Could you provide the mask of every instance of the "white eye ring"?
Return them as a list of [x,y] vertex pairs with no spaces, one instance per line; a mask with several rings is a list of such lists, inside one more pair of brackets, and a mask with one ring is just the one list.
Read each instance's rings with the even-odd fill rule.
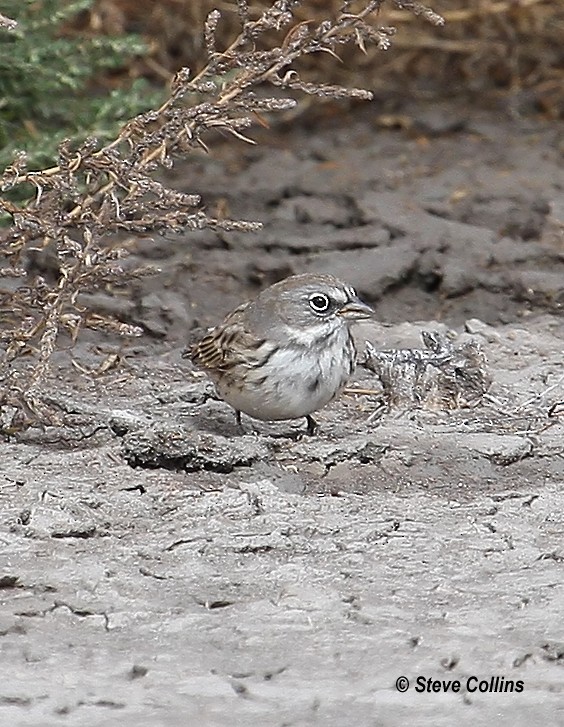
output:
[[315,313],[320,314],[327,312],[329,310],[331,302],[329,297],[323,293],[315,293],[310,296],[308,301],[311,308]]

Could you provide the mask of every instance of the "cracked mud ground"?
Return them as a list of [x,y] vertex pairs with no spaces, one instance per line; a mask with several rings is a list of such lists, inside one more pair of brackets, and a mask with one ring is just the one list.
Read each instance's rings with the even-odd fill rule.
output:
[[[560,124],[437,105],[401,109],[408,128],[382,128],[373,110],[360,109],[338,123],[266,135],[257,149],[228,145],[174,173],[179,188],[202,193],[209,208],[267,223],[259,235],[196,233],[177,240],[139,240],[133,258],[158,263],[162,274],[124,289],[87,297],[89,305],[145,327],[145,338],[125,343],[89,333],[75,349],[59,353],[44,394],[60,409],[63,423],[1,444],[0,725],[34,726],[335,725],[560,725],[564,723],[564,497],[562,276],[564,268],[564,127]],[[296,436],[299,424],[245,422],[246,434],[239,435],[231,412],[179,356],[191,328],[213,324],[234,305],[279,277],[306,270],[330,271],[351,282],[378,311],[378,321],[357,331],[379,349],[421,346],[420,331],[453,331],[456,341],[477,340],[486,355],[493,385],[478,407],[449,411],[393,411],[375,418],[379,395],[348,394],[319,414],[320,433],[315,439]],[[522,693],[418,694],[413,688],[418,675],[447,681],[498,676],[525,684]],[[352,387],[378,390],[376,378],[360,368]],[[401,674],[412,681],[405,695],[393,686]]]

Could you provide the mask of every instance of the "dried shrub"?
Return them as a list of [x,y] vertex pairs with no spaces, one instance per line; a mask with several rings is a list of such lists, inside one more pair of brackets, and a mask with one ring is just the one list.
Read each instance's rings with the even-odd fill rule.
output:
[[[427,95],[440,89],[474,94],[483,101],[485,90],[492,99],[504,97],[514,106],[540,111],[553,118],[564,118],[564,4],[558,0],[438,0],[433,7],[445,18],[445,26],[440,33],[414,24],[412,15],[384,9],[385,21],[398,26],[397,58],[389,69],[389,79],[394,82],[401,78],[413,79],[412,87],[426,88]],[[380,77],[388,76],[385,67]]]
[[[361,84],[379,90],[404,92],[408,83],[412,94],[418,91],[427,96],[454,92],[473,92],[482,100],[484,89],[495,95],[511,93],[517,103],[521,100],[553,117],[564,117],[564,3],[560,0],[435,0],[432,7],[445,18],[446,26],[440,27],[418,23],[413,4],[408,2],[385,5],[380,9],[379,23],[399,28],[393,52],[385,63],[370,46],[365,56],[349,64],[350,52],[343,50],[344,64],[333,64],[327,58],[322,71],[327,81],[346,85]],[[200,34],[194,31],[212,8],[233,8],[234,0],[199,0],[97,0],[91,23],[102,31],[139,29],[151,38],[152,56],[141,61],[141,72],[161,77],[203,55],[204,47]],[[328,12],[337,12],[341,0],[313,0],[294,11],[297,20],[322,20]],[[227,44],[236,31],[234,18],[221,26],[220,41]],[[303,62],[307,69],[305,78],[319,73],[321,60],[316,58],[314,63]],[[260,13],[261,1],[256,1],[253,12]]]
[[[124,126],[115,140],[102,147],[92,138],[75,149],[65,142],[60,146],[57,166],[39,171],[29,171],[24,154],[19,154],[0,179],[4,192],[25,184],[36,190],[29,204],[18,204],[0,198],[0,205],[11,217],[12,225],[0,233],[0,256],[4,263],[1,274],[14,283],[0,291],[3,314],[0,404],[3,432],[17,431],[38,420],[56,422],[58,417],[41,402],[40,389],[61,332],[67,332],[74,341],[82,328],[92,327],[135,336],[142,331],[107,317],[96,316],[78,303],[78,294],[101,286],[124,284],[150,270],[130,269],[121,262],[127,250],[118,244],[121,235],[205,229],[258,230],[259,223],[212,218],[200,208],[200,196],[176,191],[160,181],[161,172],[196,149],[205,149],[216,131],[249,142],[248,129],[260,115],[293,108],[297,93],[333,98],[372,98],[366,90],[303,80],[293,66],[300,57],[323,53],[333,56],[345,45],[388,47],[394,29],[372,25],[383,0],[343,1],[334,17],[315,22],[298,21],[296,13],[302,4],[299,0],[277,0],[253,17],[246,0],[237,0],[240,32],[226,49],[220,46],[216,37],[222,14],[216,10],[207,15],[203,31],[207,62],[196,75],[185,67],[174,76],[168,99],[157,109],[137,116]],[[48,249],[56,262],[53,281],[26,272],[29,252]],[[409,8],[437,23],[442,20],[420,5],[409,1]],[[397,7],[408,4],[396,0]]]

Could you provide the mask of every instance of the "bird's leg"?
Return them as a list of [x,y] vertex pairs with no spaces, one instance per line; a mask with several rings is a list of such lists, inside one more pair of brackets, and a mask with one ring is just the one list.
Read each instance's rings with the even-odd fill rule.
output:
[[307,427],[306,431],[307,435],[312,436],[314,435],[316,430],[318,426],[317,422],[310,416],[312,415],[306,415]]
[[234,410],[235,412],[236,423],[240,434],[245,434],[245,432],[244,428],[242,424],[241,413],[242,412],[238,410]]

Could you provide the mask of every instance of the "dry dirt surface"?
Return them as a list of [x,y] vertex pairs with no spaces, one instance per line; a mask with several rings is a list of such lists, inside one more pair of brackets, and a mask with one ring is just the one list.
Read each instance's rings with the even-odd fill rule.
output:
[[[163,272],[126,289],[87,297],[90,305],[144,326],[145,337],[124,343],[92,334],[57,356],[44,397],[61,412],[62,424],[2,442],[0,473],[0,724],[12,727],[183,727],[187,725],[340,726],[564,725],[564,404],[562,285],[564,266],[564,127],[554,122],[438,105],[402,108],[384,116],[366,105],[343,119],[267,134],[258,147],[218,146],[215,153],[175,172],[177,186],[202,195],[209,209],[266,223],[260,235],[196,233],[177,240],[141,239],[134,248],[134,261],[153,261]],[[300,436],[301,423],[257,423],[245,418],[246,434],[239,434],[231,411],[179,355],[193,327],[208,325],[259,288],[289,274],[307,270],[332,272],[353,284],[378,311],[378,321],[357,331],[379,349],[419,347],[424,329],[481,344],[492,385],[477,406],[446,411],[402,407],[382,412],[378,378],[360,367],[352,387],[376,393],[347,394],[319,414],[320,432],[313,438]]]

